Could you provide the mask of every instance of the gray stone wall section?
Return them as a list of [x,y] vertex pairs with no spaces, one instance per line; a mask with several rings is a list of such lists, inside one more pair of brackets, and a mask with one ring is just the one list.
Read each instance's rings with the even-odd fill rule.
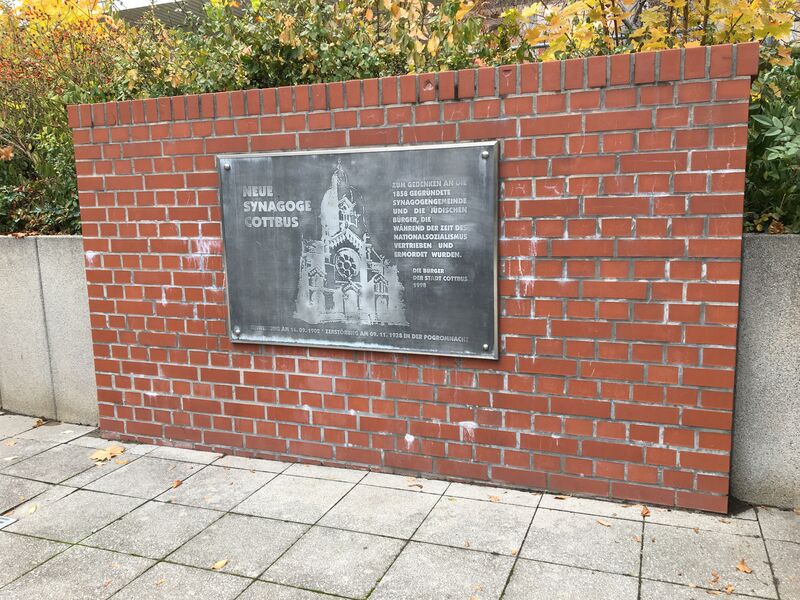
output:
[[94,367],[82,238],[74,236],[39,237],[37,240],[44,304],[50,354],[50,363],[58,420],[92,425],[97,422],[97,394]]
[[79,236],[24,237],[23,239],[0,237],[0,407],[13,412],[86,424],[97,424],[97,399],[82,240]]
[[732,495],[745,501],[789,508],[800,506],[800,235],[745,235],[743,242],[743,269],[740,307],[735,416],[732,463]]
[[4,409],[31,415],[55,418],[56,412],[49,358],[47,331],[44,325],[44,311],[37,246],[35,238],[0,238],[0,400]]

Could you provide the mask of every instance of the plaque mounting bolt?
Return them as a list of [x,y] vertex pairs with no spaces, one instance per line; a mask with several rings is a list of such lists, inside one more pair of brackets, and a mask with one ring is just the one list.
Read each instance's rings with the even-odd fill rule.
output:
[[233,333],[235,337],[239,337],[240,336],[242,331],[240,326],[234,326],[233,329]]
[[483,346],[482,346],[484,351],[488,351],[490,347],[489,344],[485,343],[484,342]]
[[224,163],[223,165],[223,169],[227,171],[230,171],[231,167],[230,163]]
[[488,159],[489,155],[489,151],[487,150],[483,150],[481,153],[481,157],[484,159]]

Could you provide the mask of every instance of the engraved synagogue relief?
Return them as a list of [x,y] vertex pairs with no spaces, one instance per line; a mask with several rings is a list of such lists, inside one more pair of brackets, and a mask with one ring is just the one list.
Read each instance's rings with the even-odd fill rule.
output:
[[330,186],[323,196],[320,209],[321,239],[315,240],[303,239],[299,269],[298,289],[294,317],[310,324],[339,322],[369,325],[408,325],[403,297],[404,289],[399,279],[397,267],[391,264],[373,245],[364,216],[363,194],[359,189],[349,184],[347,175],[339,160],[331,177]]

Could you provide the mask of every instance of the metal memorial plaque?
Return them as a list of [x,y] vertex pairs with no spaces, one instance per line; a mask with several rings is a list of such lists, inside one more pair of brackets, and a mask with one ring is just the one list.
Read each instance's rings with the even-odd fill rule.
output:
[[219,156],[230,332],[234,341],[497,358],[497,142],[372,149]]

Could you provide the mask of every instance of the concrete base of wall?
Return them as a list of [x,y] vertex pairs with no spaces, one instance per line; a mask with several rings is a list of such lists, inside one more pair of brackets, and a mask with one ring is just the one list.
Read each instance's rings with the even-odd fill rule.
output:
[[13,412],[85,424],[97,424],[97,399],[82,240],[80,236],[24,237],[21,239],[0,237],[0,367],[0,407]]
[[732,462],[732,495],[748,502],[789,508],[800,506],[800,235],[749,235],[744,238],[744,248],[739,327],[734,435]]

